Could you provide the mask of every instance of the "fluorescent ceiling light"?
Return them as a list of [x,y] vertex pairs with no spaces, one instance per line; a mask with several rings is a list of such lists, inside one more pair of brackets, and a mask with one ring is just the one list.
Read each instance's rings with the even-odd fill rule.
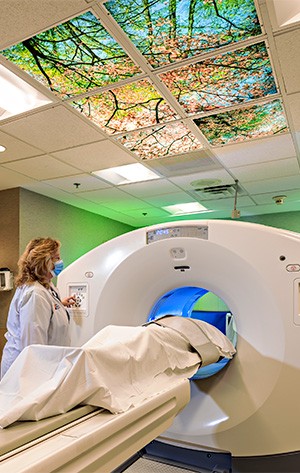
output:
[[197,213],[205,211],[208,211],[208,209],[199,203],[197,202],[191,202],[187,203],[184,203],[168,206],[162,208],[173,215],[183,215]]
[[124,165],[103,170],[95,171],[91,173],[113,184],[118,185],[136,182],[140,182],[149,180],[158,179],[161,177],[141,164],[137,163],[135,164]]
[[0,120],[12,116],[31,110],[51,102],[52,101],[37,90],[12,72],[0,64]]
[[6,147],[2,145],[0,145],[0,152],[4,152],[6,149]]

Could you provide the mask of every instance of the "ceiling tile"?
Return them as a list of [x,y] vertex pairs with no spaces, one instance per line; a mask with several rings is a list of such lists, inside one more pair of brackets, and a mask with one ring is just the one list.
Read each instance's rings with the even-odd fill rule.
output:
[[246,166],[236,167],[232,169],[234,175],[242,184],[248,182],[274,178],[280,177],[300,175],[299,172],[299,164],[296,158],[289,158],[287,159],[279,160],[266,163],[255,164],[251,164]]
[[252,207],[243,208],[241,212],[241,216],[249,216],[269,214],[288,212],[300,211],[300,201],[289,202],[285,201],[284,205],[277,205],[273,202],[268,204],[263,204]]
[[[80,194],[75,195],[68,192],[66,192],[61,189],[50,186],[44,182],[34,182],[32,183],[23,185],[24,188],[31,191],[65,203],[94,213],[106,216],[108,213],[108,209],[98,204],[86,200],[80,196]],[[110,218],[114,218],[112,215]]]
[[295,139],[299,149],[300,149],[300,132],[296,132],[295,135]]
[[143,199],[147,197],[150,197],[156,194],[166,194],[179,191],[178,187],[165,179],[157,179],[157,180],[141,182],[140,183],[128,184],[118,187],[122,190],[136,197]]
[[190,153],[181,154],[176,156],[172,156],[155,160],[148,160],[147,165],[156,172],[157,172],[166,177],[178,176],[200,172],[200,171],[207,172],[214,169],[220,169],[221,167],[214,158],[214,156],[209,149],[201,149],[203,150],[194,151]]
[[146,221],[148,219],[146,218],[159,217],[168,217],[170,216],[169,212],[166,211],[160,208],[148,206],[146,208],[142,209],[131,210],[127,210],[126,213],[129,216],[141,219]]
[[24,188],[31,191],[63,202],[66,202],[66,200],[70,201],[70,200],[73,196],[70,194],[66,192],[61,189],[50,186],[44,182],[40,181],[35,181],[33,182],[32,182],[22,186]]
[[215,185],[234,184],[234,179],[224,168],[219,170],[214,170],[206,172],[195,173],[176,177],[169,178],[169,180],[185,190],[194,190],[195,188],[211,186]]
[[103,207],[104,206],[115,211],[118,211],[127,214],[128,211],[135,211],[139,210],[142,214],[146,212],[151,206],[145,202],[141,200],[137,199],[131,200],[126,197],[124,200],[124,198],[117,201],[107,202],[103,203]]
[[[111,187],[111,188],[101,190],[97,190],[84,192],[81,193],[81,196],[86,199],[94,202],[100,204],[104,204],[102,203],[113,201],[118,201],[122,195],[123,197],[125,193],[121,191],[115,187]],[[127,198],[130,198],[129,194]]]
[[145,197],[144,200],[150,204],[162,208],[160,207],[166,206],[173,205],[181,203],[187,203],[197,201],[185,192],[178,192],[176,193],[157,195],[152,196],[154,197]]
[[103,140],[81,146],[79,146],[57,152],[53,152],[52,155],[64,162],[77,167],[87,172],[90,172],[98,170],[106,169],[110,167],[126,164],[136,163],[136,161],[128,152],[118,145],[108,140]]
[[300,28],[277,35],[275,38],[276,47],[279,60],[283,74],[283,78],[285,86],[286,92],[289,94],[294,93],[300,91],[300,83],[299,79],[300,73],[300,58],[299,54],[300,32]]
[[0,131],[0,145],[4,146],[6,147],[6,151],[0,154],[0,162],[3,163],[10,161],[17,160],[24,158],[36,156],[44,153],[41,150],[22,141],[10,136],[4,132]]
[[78,175],[66,177],[47,180],[43,181],[44,183],[49,185],[63,190],[70,193],[79,194],[86,191],[93,190],[101,189],[105,188],[110,187],[107,183],[95,177],[88,174],[78,174]]
[[105,207],[112,209],[116,211],[125,212],[128,210],[140,209],[149,207],[149,205],[143,201],[136,198],[114,187],[115,188],[110,188],[101,190],[84,192],[80,193],[83,198],[96,203],[100,204]]
[[1,37],[0,44],[0,49],[16,43],[38,32],[47,28],[51,25],[58,23],[74,13],[86,8],[86,4],[84,0],[70,0],[62,2],[55,0],[13,0],[5,3],[5,8],[1,7],[0,24]]
[[135,226],[135,221],[134,217],[131,217],[124,213],[113,210],[94,203],[93,202],[85,201],[86,202],[81,204],[81,208],[85,209],[85,210],[99,214],[104,217],[124,223],[130,225]]
[[293,142],[291,134],[286,134],[277,136],[269,138],[262,138],[262,139],[218,147],[214,148],[216,156],[222,164],[229,168],[233,168],[238,166],[270,161],[292,157],[296,155],[296,151]]
[[298,0],[285,0],[284,2],[281,0],[271,0],[266,3],[267,7],[270,12],[270,17],[273,12],[274,17],[272,22],[274,29],[279,29],[289,24],[292,24],[299,20],[299,12],[300,6]]
[[299,111],[300,107],[300,93],[296,93],[292,95],[287,97],[287,100],[292,118],[292,126],[294,131],[300,132],[300,115]]
[[28,177],[13,171],[5,168],[2,166],[0,166],[0,190],[4,190],[7,189],[22,186],[23,188],[25,184],[28,183],[33,182],[31,181],[33,180]]
[[59,150],[73,146],[85,144],[94,141],[99,141],[103,135],[87,122],[78,114],[69,110],[62,105],[50,109],[41,111],[16,120],[12,123],[7,123],[2,126],[3,131],[8,133],[15,137],[24,141],[29,144],[34,145],[46,152],[50,152]]
[[143,227],[152,225],[158,222],[166,222],[170,221],[173,217],[170,213],[165,211],[162,209],[155,207],[148,207],[145,209],[127,210],[126,212],[127,222],[130,223],[129,218],[133,222],[135,226]]
[[[273,203],[274,205],[274,201],[273,197],[277,195],[272,192],[271,193],[257,194],[252,195],[252,199],[259,205],[264,204],[268,204]],[[286,196],[285,203],[300,201],[300,189],[295,189],[297,190],[285,190],[284,192],[280,193]],[[283,209],[284,209],[284,204],[279,206]],[[279,192],[278,195],[280,195],[280,194]]]
[[259,194],[271,192],[277,193],[282,192],[289,190],[296,190],[300,188],[300,176],[299,175],[295,176],[291,176],[273,179],[267,179],[260,181],[244,183],[243,186],[248,193],[253,194]]
[[[207,201],[206,200],[204,204],[207,209],[218,210],[222,210],[227,209],[232,210],[234,207],[234,198],[222,198],[224,199],[220,199]],[[252,199],[247,196],[242,196],[238,198],[237,203],[237,207],[238,209],[251,206],[254,206],[255,204]]]
[[43,155],[38,157],[30,158],[5,164],[4,167],[23,174],[29,177],[39,180],[44,180],[48,178],[53,178],[71,175],[79,174],[79,171],[64,163],[62,163],[53,157],[47,155]]

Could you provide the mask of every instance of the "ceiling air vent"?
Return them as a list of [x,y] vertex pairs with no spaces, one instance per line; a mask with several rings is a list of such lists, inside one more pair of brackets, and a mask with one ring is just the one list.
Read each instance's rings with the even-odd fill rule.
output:
[[211,170],[220,169],[219,163],[215,162],[213,158],[208,150],[198,150],[198,151],[157,159],[147,160],[147,165],[155,171],[160,172],[164,177],[169,177],[186,175],[198,172],[211,171]]
[[207,200],[208,199],[233,197],[234,196],[236,191],[235,186],[235,184],[225,184],[227,185],[222,185],[210,186],[199,188],[195,188],[194,190],[197,194],[197,196]]

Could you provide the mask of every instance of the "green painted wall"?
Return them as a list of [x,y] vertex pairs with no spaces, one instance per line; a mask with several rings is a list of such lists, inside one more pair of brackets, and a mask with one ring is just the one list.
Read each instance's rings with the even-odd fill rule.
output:
[[193,310],[206,311],[229,311],[229,309],[222,299],[221,300],[218,296],[211,292],[209,292],[203,296],[199,299],[196,302],[193,307]]
[[251,222],[265,225],[277,228],[280,228],[300,233],[300,211],[294,211],[292,212],[285,212],[272,214],[258,215],[250,217],[246,217],[238,219],[247,222]]
[[20,189],[20,250],[21,254],[30,239],[40,236],[49,236],[60,240],[62,245],[61,250],[61,254],[66,266],[82,255],[104,242],[129,231],[134,230],[134,228],[130,226],[60,202],[50,198],[28,191],[24,189]]

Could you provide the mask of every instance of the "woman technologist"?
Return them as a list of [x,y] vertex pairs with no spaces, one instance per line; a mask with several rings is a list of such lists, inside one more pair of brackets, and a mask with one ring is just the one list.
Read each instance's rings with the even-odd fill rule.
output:
[[63,270],[63,263],[60,257],[60,242],[51,238],[38,238],[30,241],[18,262],[19,271],[16,280],[16,291],[10,305],[7,323],[6,342],[3,352],[1,364],[1,378],[24,348],[29,345],[36,344],[64,346],[70,346],[69,329],[69,316],[66,307],[72,305],[72,297],[61,300],[58,293],[51,280]]

